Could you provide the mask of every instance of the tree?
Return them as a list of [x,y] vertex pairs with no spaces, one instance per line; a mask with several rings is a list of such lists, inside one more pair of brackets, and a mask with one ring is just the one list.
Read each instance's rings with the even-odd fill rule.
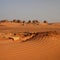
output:
[[33,20],[32,23],[35,23],[35,20]]
[[37,20],[34,21],[37,23],[39,23],[39,21]]
[[0,22],[8,22],[8,20],[1,20]]
[[26,23],[31,23],[31,20],[30,20]]
[[24,26],[25,21],[23,20],[22,22]]
[[44,19],[43,23],[47,23],[46,19],[45,21]]
[[17,20],[17,23],[20,23],[21,21],[22,20]]
[[39,23],[39,21],[38,20],[34,20],[31,22],[38,25]]
[[24,19],[22,22],[23,23],[25,23]]
[[13,22],[16,22],[18,20],[14,19],[13,18]]

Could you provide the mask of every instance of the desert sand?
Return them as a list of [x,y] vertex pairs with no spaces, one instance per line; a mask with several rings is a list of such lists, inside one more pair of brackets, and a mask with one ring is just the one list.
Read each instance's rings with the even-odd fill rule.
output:
[[36,24],[28,23],[30,24],[24,23],[24,25],[21,23],[7,22],[3,22],[5,23],[0,23],[0,60],[60,60],[60,23],[51,23],[53,24],[39,23],[38,25]]

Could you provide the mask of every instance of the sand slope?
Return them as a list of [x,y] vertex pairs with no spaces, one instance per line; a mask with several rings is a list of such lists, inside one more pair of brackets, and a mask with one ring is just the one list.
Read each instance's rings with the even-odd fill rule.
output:
[[[42,29],[46,29],[43,31],[40,30],[41,28],[39,28],[39,31],[37,29],[39,27],[37,27],[30,26],[30,28],[27,27],[26,31],[27,30],[31,32],[32,31],[33,33],[35,31],[35,32],[38,31],[38,32],[35,36],[31,38],[24,42],[12,42],[12,44],[10,40],[9,42],[6,41],[3,43],[4,42],[0,43],[0,60],[60,60],[60,30],[59,32],[60,26],[57,30],[57,26],[56,29],[55,27],[50,27],[52,26],[48,27],[46,26]],[[45,28],[49,28],[51,30],[52,29],[54,31],[47,31],[48,29]],[[23,26],[21,31],[19,27],[20,33],[23,29]],[[33,29],[36,29],[35,30],[31,31],[33,30],[31,30],[31,28],[32,27],[32,28]],[[6,29],[10,31],[12,30]],[[25,26],[24,30],[25,28],[26,28]],[[55,29],[53,29],[51,28],[53,28]]]
[[30,40],[25,42],[17,43],[1,44],[0,45],[0,59],[3,60],[21,60],[19,59],[24,60],[59,60],[60,56],[59,58],[60,54],[60,35],[56,34],[58,35],[51,33],[53,34],[50,33],[47,37],[44,32],[42,36],[42,34],[39,34],[35,37],[31,38],[31,42]]

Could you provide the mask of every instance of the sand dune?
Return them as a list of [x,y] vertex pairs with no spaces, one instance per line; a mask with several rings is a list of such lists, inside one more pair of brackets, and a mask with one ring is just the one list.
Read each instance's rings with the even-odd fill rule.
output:
[[[21,42],[20,39],[17,43],[17,41],[13,41],[9,39],[5,38],[7,39],[3,38],[5,39],[0,38],[0,60],[60,60],[60,33],[59,29],[60,29],[59,25],[48,25],[44,26],[44,25],[33,26],[31,25],[30,27],[30,25],[26,27],[27,26],[23,26],[19,24],[18,23],[16,27],[18,26],[18,27],[15,32],[15,27],[14,27],[16,24],[12,25],[14,26],[9,26],[9,28],[7,24],[3,26],[7,26],[5,28],[5,32],[2,25],[2,27],[0,25],[0,29],[2,28],[2,30],[0,30],[0,31],[2,31],[0,33],[4,32],[2,33],[11,33],[9,32],[13,33],[11,32],[15,33],[14,32],[18,35],[16,36],[23,37],[24,37],[22,40],[25,38],[27,40],[25,40]],[[30,35],[29,33],[26,37],[24,33],[24,32],[28,32],[32,34]],[[33,35],[32,37],[30,36]],[[27,37],[28,35],[28,39]]]

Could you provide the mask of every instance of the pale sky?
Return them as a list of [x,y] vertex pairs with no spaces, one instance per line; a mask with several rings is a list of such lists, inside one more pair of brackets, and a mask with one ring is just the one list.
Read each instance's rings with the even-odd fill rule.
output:
[[43,20],[41,21],[46,20],[50,22],[54,21],[55,23],[55,21],[60,22],[60,0],[0,0],[0,20],[3,19],[11,19],[9,20],[13,19],[17,19],[26,20],[32,20],[34,19]]

